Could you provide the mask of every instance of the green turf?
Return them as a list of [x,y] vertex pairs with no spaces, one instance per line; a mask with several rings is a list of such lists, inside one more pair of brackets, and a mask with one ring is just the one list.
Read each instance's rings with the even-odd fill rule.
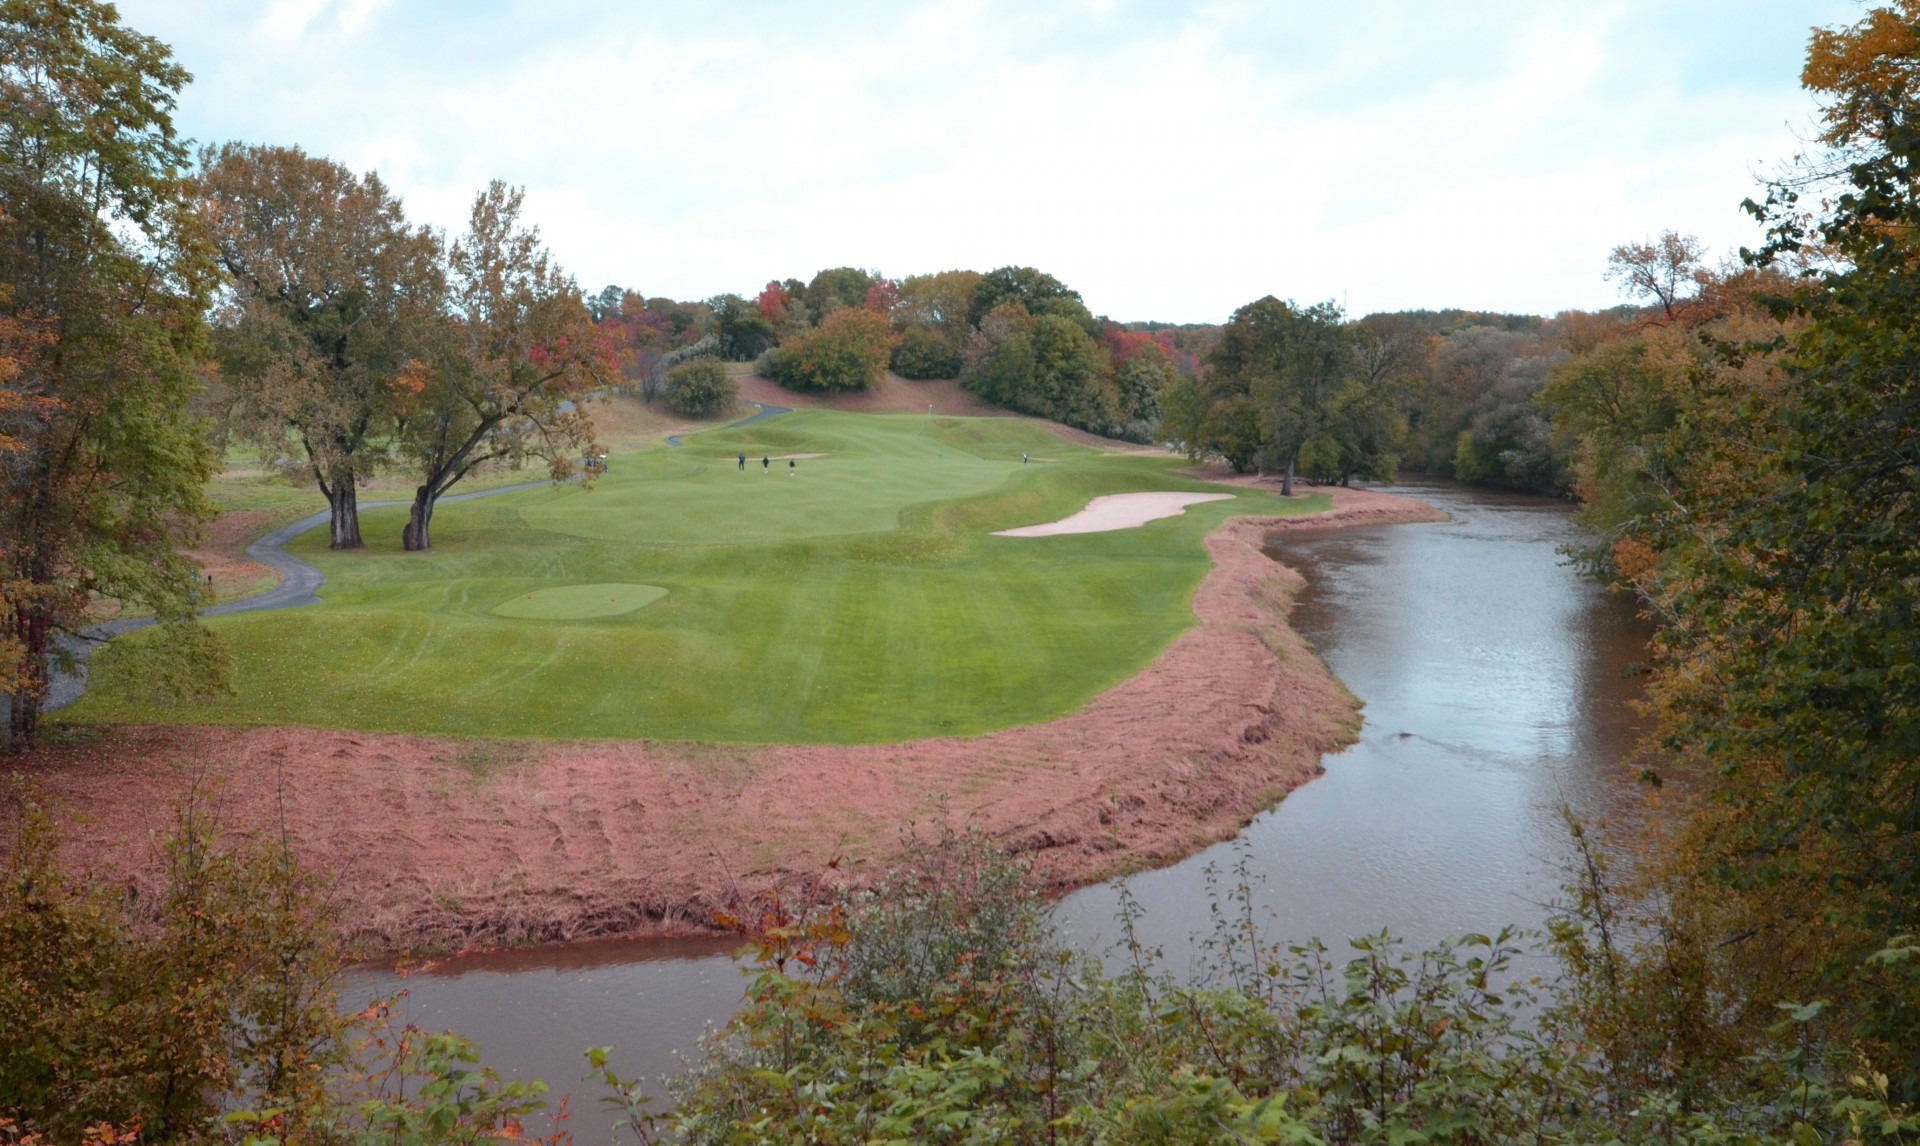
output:
[[573,621],[622,615],[651,604],[668,594],[668,590],[657,586],[628,583],[596,583],[535,590],[511,597],[491,610],[494,615],[508,618],[539,621]]
[[[1228,515],[1324,509],[1324,497],[1292,503],[1249,489],[1133,530],[1038,539],[989,537],[992,530],[1061,519],[1101,494],[1145,490],[1219,490],[1172,473],[1180,458],[1118,456],[1072,446],[1031,421],[803,412],[690,438],[687,448],[618,455],[597,488],[551,487],[440,507],[429,554],[399,552],[401,509],[365,512],[366,551],[330,554],[323,533],[308,533],[291,546],[329,576],[320,607],[211,620],[236,657],[237,695],[212,702],[155,708],[117,669],[118,644],[95,656],[93,691],[70,712],[73,719],[306,725],[502,737],[650,738],[741,742],[873,742],[985,731],[1060,716],[1140,669],[1192,622],[1190,595],[1209,567],[1202,537]],[[498,615],[505,603],[575,589],[588,598],[610,584],[668,591],[648,606],[600,618],[523,620]],[[763,473],[759,457],[816,452],[789,477],[782,462]]]

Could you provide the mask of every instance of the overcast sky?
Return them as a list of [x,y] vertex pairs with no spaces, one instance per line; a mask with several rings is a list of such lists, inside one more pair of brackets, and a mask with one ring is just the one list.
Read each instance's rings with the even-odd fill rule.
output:
[[196,80],[183,95],[177,122],[194,140],[289,143],[384,176],[416,219],[458,229],[473,195],[491,177],[526,186],[529,213],[562,263],[590,291],[608,283],[681,298],[756,292],[763,283],[849,263],[893,275],[1021,263],[1053,272],[1112,318],[1215,322],[1259,295],[1344,301],[1351,313],[1443,306],[1546,313],[1619,301],[1602,274],[1612,245],[1672,227],[1728,252],[1757,234],[1737,208],[1764,166],[1793,154],[1813,112],[1796,82],[1809,27],[1858,19],[1852,0],[1241,0],[1189,4],[959,0],[942,3],[619,3],[606,0],[121,0],[125,22],[170,43]]

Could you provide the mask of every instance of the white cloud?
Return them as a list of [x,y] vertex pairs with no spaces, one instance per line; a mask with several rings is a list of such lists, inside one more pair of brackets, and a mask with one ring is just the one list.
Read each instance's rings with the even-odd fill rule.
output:
[[[359,168],[378,167],[419,219],[457,228],[473,193],[492,176],[527,185],[529,207],[558,256],[590,289],[609,281],[681,297],[754,290],[767,280],[849,263],[898,273],[1026,262],[1056,273],[1113,316],[1213,321],[1264,292],[1305,299],[1347,296],[1353,310],[1456,305],[1547,311],[1614,300],[1599,273],[1612,244],[1671,226],[1726,248],[1752,237],[1737,211],[1754,161],[1786,155],[1809,106],[1794,85],[1805,22],[1856,16],[1847,0],[1701,0],[1684,21],[1651,0],[1453,5],[1354,0],[1340,6],[1221,2],[1174,8],[1121,0],[1038,6],[991,0],[802,9],[770,2],[640,12],[623,5],[512,0],[434,11],[371,0],[277,0],[263,18],[208,18],[206,0],[124,0],[127,22],[174,43],[199,80],[182,98],[182,125],[195,136],[298,143]],[[1714,11],[1743,38],[1724,42],[1698,32]]]
[[314,19],[329,6],[330,0],[273,0],[261,21],[261,28],[267,38],[278,41],[294,40],[302,36]]

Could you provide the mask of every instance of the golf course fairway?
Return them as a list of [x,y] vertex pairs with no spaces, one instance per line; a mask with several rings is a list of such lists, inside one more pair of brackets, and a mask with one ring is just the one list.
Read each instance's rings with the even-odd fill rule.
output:
[[992,538],[991,531],[1063,519],[1099,495],[1140,491],[1221,491],[1172,472],[1183,459],[1112,454],[1072,444],[1030,420],[806,411],[690,437],[685,448],[616,455],[595,488],[560,485],[439,507],[431,552],[400,551],[403,507],[363,511],[364,550],[330,553],[319,529],[287,547],[327,575],[319,606],[210,619],[233,656],[233,695],[184,704],[147,697],[126,656],[143,635],[124,637],[93,658],[91,692],[65,715],[74,721],[306,726],[499,738],[644,739],[750,743],[874,743],[983,732],[1060,717],[1143,668],[1192,622],[1191,596],[1210,565],[1202,538],[1230,515],[1308,513],[1328,507],[1324,496],[1290,501],[1250,488],[1134,529],[1047,538]]

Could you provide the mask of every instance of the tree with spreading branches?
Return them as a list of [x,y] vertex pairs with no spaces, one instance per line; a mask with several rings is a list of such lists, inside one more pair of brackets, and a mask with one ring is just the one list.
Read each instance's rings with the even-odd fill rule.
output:
[[578,456],[597,452],[592,422],[579,402],[593,386],[613,375],[612,363],[576,285],[550,258],[536,229],[520,225],[524,192],[496,180],[475,198],[468,231],[447,247],[448,306],[426,356],[411,363],[395,384],[401,411],[395,438],[420,477],[402,539],[409,552],[431,548],[430,523],[437,502],[450,488],[481,465],[495,461],[518,465],[532,458],[545,462],[555,481],[571,475]]

